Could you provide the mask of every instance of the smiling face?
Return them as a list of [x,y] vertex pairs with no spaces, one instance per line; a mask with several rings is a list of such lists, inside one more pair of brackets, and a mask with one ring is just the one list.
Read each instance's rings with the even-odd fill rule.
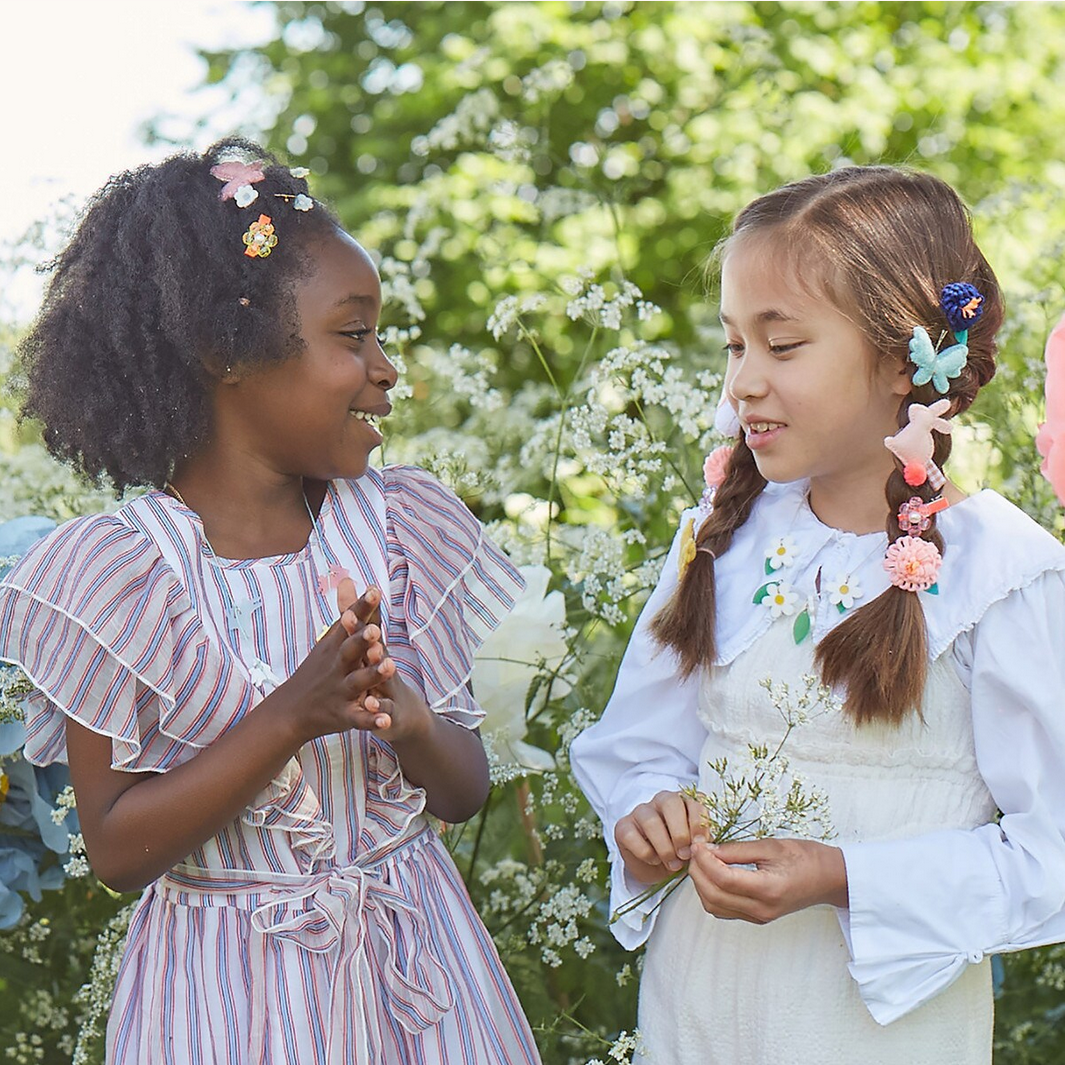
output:
[[223,382],[216,392],[217,422],[240,434],[234,445],[252,453],[271,470],[283,475],[323,480],[360,477],[367,469],[369,453],[383,441],[376,422],[392,410],[387,394],[397,381],[396,370],[385,354],[375,333],[382,305],[379,275],[367,253],[349,235],[337,230],[306,249],[311,267],[294,286],[294,301],[304,348],[298,355],[230,382]]
[[721,314],[729,351],[725,387],[761,474],[771,482],[811,479],[811,501],[818,493],[873,489],[882,502],[884,484],[893,462],[882,441],[896,431],[900,402],[911,387],[901,363],[876,356],[856,324],[811,286],[803,286],[775,247],[771,232],[736,239],[727,253],[722,268]]

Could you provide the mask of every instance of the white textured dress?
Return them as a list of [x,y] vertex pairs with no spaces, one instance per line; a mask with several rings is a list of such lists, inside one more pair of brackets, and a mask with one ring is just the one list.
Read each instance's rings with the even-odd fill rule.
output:
[[[363,730],[318,738],[304,746],[243,814],[146,890],[133,915],[108,1027],[107,1062],[115,1065],[536,1065],[539,1059],[529,1027],[488,933],[476,914],[455,865],[424,815],[425,792],[406,781],[391,746]],[[509,609],[521,579],[454,495],[420,470],[393,466],[354,481],[330,483],[309,544],[299,552],[263,559],[227,560],[214,557],[197,515],[164,493],[152,492],[107,515],[76,519],[37,544],[0,586],[0,656],[24,667],[38,689],[28,714],[26,756],[40,764],[65,759],[65,717],[111,737],[114,769],[162,772],[194,756],[298,668],[326,623],[335,620],[335,599],[325,585],[330,567],[346,568],[361,591],[372,583],[385,590],[382,625],[397,668],[437,712],[468,728],[482,716],[467,686],[476,647]]]
[[[1061,646],[1065,623],[1065,548],[996,494],[985,491],[940,515],[946,549],[938,596],[924,595],[931,658],[921,721],[914,715],[898,729],[877,725],[856,728],[841,713],[825,713],[792,730],[786,745],[791,771],[824,793],[847,867],[850,909],[816,906],[762,926],[717,919],[705,913],[688,881],[651,917],[633,911],[612,927],[620,942],[633,948],[649,938],[641,987],[639,1023],[647,1065],[942,1065],[987,1065],[991,1058],[992,1004],[988,954],[1065,939],[1065,670]],[[885,589],[884,534],[857,536],[822,526],[805,503],[805,484],[770,486],[717,566],[719,658],[714,670],[678,683],[671,655],[655,653],[646,625],[676,585],[677,543],[639,623],[603,719],[575,741],[570,756],[579,780],[602,817],[613,866],[611,909],[627,903],[643,888],[627,877],[612,840],[615,821],[657,792],[696,782],[706,791],[715,784],[708,762],[781,737],[784,722],[761,683],[767,678],[800,691],[813,668],[813,646],[841,617],[826,595],[836,575],[861,585],[864,603]],[[790,616],[774,620],[752,596],[760,584],[780,576],[804,599],[815,596],[812,635],[796,645]],[[792,541],[791,565],[771,578],[764,571],[767,547],[782,537]]]

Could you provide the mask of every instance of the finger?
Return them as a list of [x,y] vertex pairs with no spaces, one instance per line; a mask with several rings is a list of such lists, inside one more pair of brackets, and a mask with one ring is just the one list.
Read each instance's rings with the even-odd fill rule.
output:
[[[380,647],[380,631],[376,626],[360,625],[356,632],[348,637],[341,646],[341,655],[344,666],[348,671],[364,664],[378,665],[381,659],[379,654],[377,662],[371,662],[367,655],[372,647]],[[353,616],[350,611],[346,616]]]
[[691,838],[688,809],[685,798],[679,794],[656,797],[656,805],[662,816],[671,840],[675,859],[685,861],[691,858]]
[[632,815],[628,815],[617,822],[614,833],[614,838],[620,849],[646,865],[658,866],[662,864],[655,850],[645,837],[637,825]]
[[665,819],[657,808],[649,804],[642,807],[637,807],[634,816],[637,826],[654,850],[660,862],[671,871],[678,871],[684,862],[678,857],[674,843]]
[[715,916],[724,919],[739,919],[761,924],[765,923],[771,918],[764,901],[760,896],[757,885],[735,883],[736,874],[743,873],[750,877],[757,877],[761,874],[731,868],[718,860],[706,844],[695,847],[688,871],[704,909]]
[[778,841],[770,839],[748,841],[724,843],[718,846],[713,853],[718,860],[724,863],[732,865],[753,865],[771,860],[780,850]]
[[364,704],[366,711],[374,715],[374,727],[379,730],[390,728],[393,720],[394,705],[391,700],[380,698],[372,694],[365,697]]
[[773,884],[768,874],[762,870],[745,868],[729,864],[719,857],[721,850],[732,845],[726,844],[719,847],[712,845],[700,845],[693,849],[692,866],[698,868],[708,880],[734,903],[740,900],[751,900],[761,903],[769,902]]
[[359,598],[356,587],[353,580],[348,576],[344,576],[337,585],[336,590],[337,606],[338,612],[342,615],[350,608],[355,606]]
[[707,825],[707,810],[700,802],[688,796],[684,796],[690,836],[693,844],[697,842],[711,842],[710,830]]

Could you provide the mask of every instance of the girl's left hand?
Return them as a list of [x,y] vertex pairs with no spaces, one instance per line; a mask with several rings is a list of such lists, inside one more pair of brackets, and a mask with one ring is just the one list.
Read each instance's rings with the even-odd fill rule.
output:
[[[349,636],[360,631],[367,644],[365,663],[378,669],[383,680],[363,698],[363,705],[368,712],[375,714],[374,731],[392,743],[419,737],[428,732],[432,719],[432,712],[423,698],[397,675],[395,663],[389,656],[383,640],[379,609],[368,623],[361,624],[349,609],[357,600],[357,590],[351,578],[345,577],[337,587],[337,601],[342,620]],[[368,589],[367,596],[376,590]]]
[[[822,903],[847,907],[847,885],[845,865],[841,849],[810,840],[770,838],[746,842],[693,845],[689,873],[705,910],[719,918],[744,920],[757,924],[764,924],[792,912]],[[738,868],[754,864],[754,869]]]

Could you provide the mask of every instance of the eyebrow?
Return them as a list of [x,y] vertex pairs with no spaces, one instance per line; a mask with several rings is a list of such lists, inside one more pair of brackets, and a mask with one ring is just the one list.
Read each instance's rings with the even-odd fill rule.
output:
[[376,301],[370,296],[363,294],[352,294],[347,296],[343,297],[334,304],[334,309],[340,309],[349,305],[368,306],[373,307]]
[[[790,322],[799,321],[796,317],[774,309],[770,309],[758,313],[755,317],[756,322]],[[723,313],[718,316],[723,324],[730,325],[735,324]]]

